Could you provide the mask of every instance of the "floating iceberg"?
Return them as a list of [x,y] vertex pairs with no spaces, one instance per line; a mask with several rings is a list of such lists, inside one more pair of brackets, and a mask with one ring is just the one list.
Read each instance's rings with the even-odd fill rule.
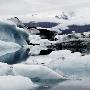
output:
[[51,54],[43,56],[37,56],[35,57],[31,56],[26,62],[27,64],[31,64],[31,65],[33,64],[38,65],[36,64],[42,65],[40,64],[47,66],[52,69],[58,73],[60,73],[60,75],[63,75],[62,71],[63,73],[64,71],[64,75],[67,76],[69,77],[67,78],[78,78],[89,77],[90,75],[90,59],[89,61],[90,55],[81,56],[81,53],[77,52],[73,53],[70,52],[72,51],[66,50],[61,50],[59,51],[53,51]]
[[52,70],[47,67],[40,65],[25,65],[21,64],[17,64],[13,66],[13,68],[17,75],[21,75],[32,79],[47,80],[61,80],[66,79],[64,77]]
[[34,86],[34,85],[30,79],[26,77],[18,76],[0,76],[0,90],[29,90],[33,88]]
[[1,63],[0,61],[0,76],[7,75],[8,71],[9,73],[10,68],[8,64],[4,63]]
[[[63,50],[59,51],[52,51],[49,55],[45,55],[44,57],[44,55],[38,56],[31,56],[31,57],[27,59],[26,63],[31,64],[40,64],[45,63],[43,64],[47,66],[54,65],[56,63],[58,64],[62,62],[62,58],[64,58],[70,56],[71,56],[71,51],[67,50]],[[72,55],[73,55],[73,54],[72,53]],[[57,62],[58,62],[59,63],[57,63]]]
[[0,40],[4,41],[7,42],[5,41],[9,42],[13,42],[18,44],[22,46],[22,45],[26,45],[28,40],[28,36],[27,32],[23,29],[18,28],[14,25],[16,24],[11,23],[8,19],[8,21],[0,20]]
[[41,50],[46,50],[48,49],[44,46],[36,45],[30,48],[30,53],[29,51],[30,55],[39,55]]
[[86,78],[82,80],[69,80],[65,82],[63,82],[57,85],[56,87],[52,88],[52,90],[61,90],[59,89],[64,90],[89,90],[90,89],[90,85],[89,82],[90,84],[90,79],[88,78]]

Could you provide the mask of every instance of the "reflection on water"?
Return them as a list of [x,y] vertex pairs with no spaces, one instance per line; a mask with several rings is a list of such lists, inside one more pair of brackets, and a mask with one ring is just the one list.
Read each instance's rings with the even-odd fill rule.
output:
[[29,53],[30,49],[25,49],[21,48],[21,49],[17,51],[12,53],[8,53],[2,56],[0,56],[0,62],[2,62],[10,64],[14,64],[24,61],[30,56]]

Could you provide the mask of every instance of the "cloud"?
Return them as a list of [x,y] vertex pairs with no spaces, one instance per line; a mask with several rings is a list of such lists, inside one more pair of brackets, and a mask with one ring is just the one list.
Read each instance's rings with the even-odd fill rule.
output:
[[0,0],[0,15],[19,15],[32,13],[43,12],[45,11],[58,10],[56,9],[60,10],[58,9],[67,10],[71,10],[82,7],[88,6],[89,8],[90,4],[90,0]]

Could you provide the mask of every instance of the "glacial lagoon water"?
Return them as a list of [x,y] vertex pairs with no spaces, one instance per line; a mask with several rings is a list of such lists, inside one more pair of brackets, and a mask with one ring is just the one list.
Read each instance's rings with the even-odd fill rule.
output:
[[[63,66],[64,67],[60,67],[59,70],[63,72],[68,79],[69,80],[54,81],[49,80],[44,82],[43,82],[39,80],[31,80],[34,82],[36,82],[34,83],[41,85],[37,88],[33,89],[34,90],[90,90],[90,84],[89,86],[90,80],[90,64],[89,66],[90,62],[89,64],[90,61],[85,62],[87,63],[82,64],[82,65],[78,63],[78,64],[77,66],[75,62],[75,65],[73,61],[71,64],[73,65],[71,69],[71,67],[65,68],[64,65],[65,65],[67,64],[63,64]],[[30,49],[21,48],[20,50],[10,53],[8,53],[2,56],[0,56],[0,62],[8,63],[9,64],[14,64],[23,62],[27,60],[30,56],[29,51],[30,53]],[[83,53],[84,52],[85,54],[89,54],[90,50],[87,48],[85,49],[81,49]],[[80,51],[76,48],[71,49],[75,52]],[[62,62],[65,63],[65,61]]]

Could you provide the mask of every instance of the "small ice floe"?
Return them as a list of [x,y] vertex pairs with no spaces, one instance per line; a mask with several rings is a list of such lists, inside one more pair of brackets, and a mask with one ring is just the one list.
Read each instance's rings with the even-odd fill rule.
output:
[[0,76],[12,75],[15,76],[16,75],[13,69],[13,66],[11,65],[5,64],[7,63],[1,63],[0,61]]
[[0,90],[31,90],[34,86],[34,85],[30,79],[26,77],[18,76],[0,76]]
[[65,78],[61,75],[49,68],[41,65],[27,65],[21,64],[17,64],[13,66],[16,73],[16,74],[24,76],[32,79],[45,80],[63,80],[64,79],[65,81]]

